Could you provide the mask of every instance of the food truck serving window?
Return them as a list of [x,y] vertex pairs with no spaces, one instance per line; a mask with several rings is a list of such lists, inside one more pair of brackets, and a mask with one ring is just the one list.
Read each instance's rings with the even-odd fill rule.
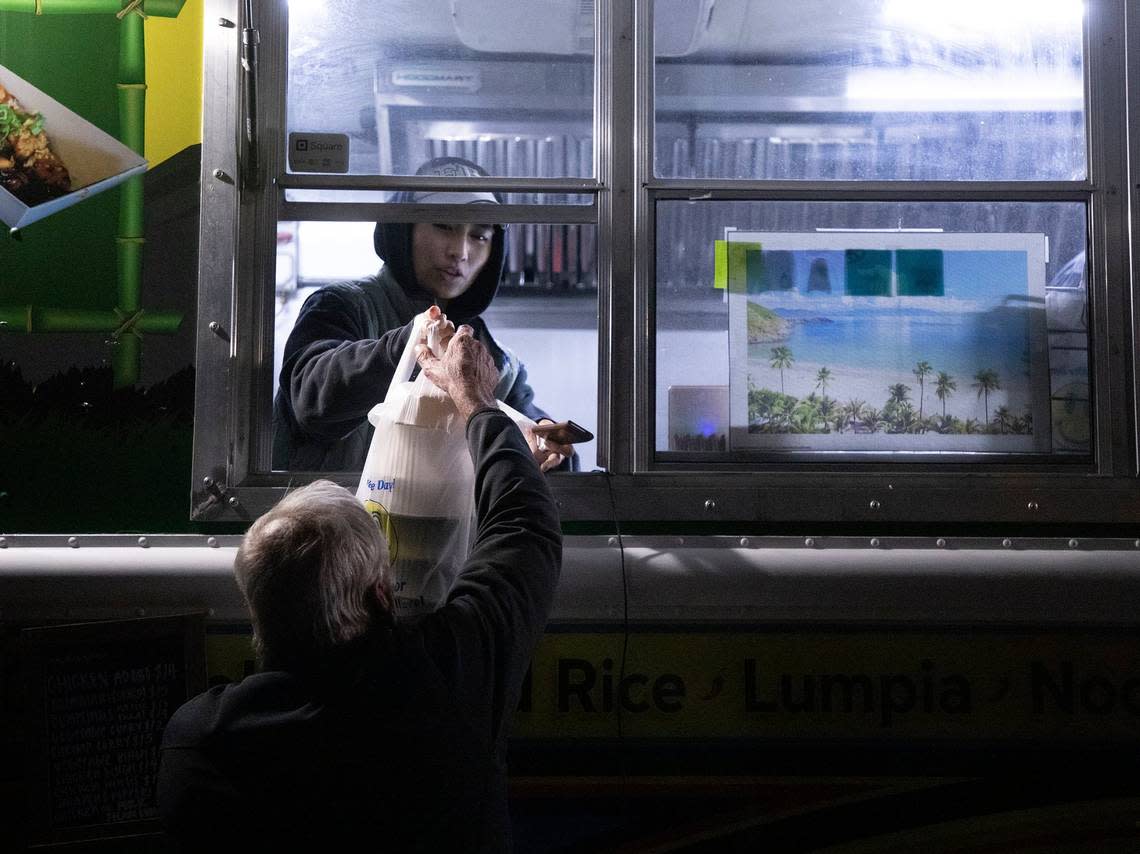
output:
[[[935,4],[888,0],[753,0],[471,1],[275,2],[257,6],[253,21],[231,0],[210,0],[220,16],[259,30],[257,73],[243,72],[241,39],[222,31],[207,46],[207,67],[229,98],[206,97],[205,157],[232,180],[208,187],[203,228],[203,305],[230,304],[233,330],[202,328],[199,365],[220,367],[199,382],[199,412],[231,419],[221,437],[199,436],[195,454],[196,513],[201,519],[247,514],[272,502],[290,482],[330,471],[349,484],[358,468],[283,464],[275,453],[274,400],[280,396],[286,344],[306,297],[335,281],[379,275],[377,223],[454,228],[479,216],[507,235],[498,290],[483,315],[497,342],[524,362],[538,403],[553,416],[583,422],[598,439],[579,448],[580,471],[551,475],[566,520],[705,521],[731,529],[751,523],[981,523],[985,521],[1123,523],[1139,512],[1128,253],[1135,202],[1119,192],[1140,155],[1127,147],[1131,104],[1120,81],[1137,77],[1117,34],[1127,29],[1123,0]],[[443,158],[477,167],[427,168]]]

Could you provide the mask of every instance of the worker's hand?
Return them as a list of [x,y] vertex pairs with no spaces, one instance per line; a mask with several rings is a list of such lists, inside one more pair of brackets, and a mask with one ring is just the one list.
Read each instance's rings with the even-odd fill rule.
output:
[[487,349],[475,339],[471,326],[463,325],[448,337],[442,356],[435,355],[429,345],[429,336],[426,328],[417,343],[415,350],[417,359],[423,371],[432,382],[451,397],[462,417],[466,420],[476,411],[483,408],[497,408],[494,391],[499,379],[499,373]]
[[426,344],[434,355],[441,356],[446,349],[448,342],[455,332],[455,324],[449,320],[439,307],[433,305],[419,316],[418,320],[422,319],[422,325],[425,331]]
[[[519,425],[542,471],[548,471],[560,465],[566,457],[570,456],[573,452],[572,446],[556,442],[547,437],[534,433],[532,428],[536,426],[536,422],[527,419],[527,423]],[[541,419],[538,423],[548,422],[553,423],[550,419]]]

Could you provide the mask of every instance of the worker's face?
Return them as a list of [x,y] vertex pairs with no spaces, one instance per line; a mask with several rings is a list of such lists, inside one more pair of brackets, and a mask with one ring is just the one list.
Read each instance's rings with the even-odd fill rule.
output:
[[490,257],[494,230],[492,225],[476,224],[419,223],[414,225],[412,235],[413,271],[420,286],[438,299],[451,300],[464,293],[476,278]]

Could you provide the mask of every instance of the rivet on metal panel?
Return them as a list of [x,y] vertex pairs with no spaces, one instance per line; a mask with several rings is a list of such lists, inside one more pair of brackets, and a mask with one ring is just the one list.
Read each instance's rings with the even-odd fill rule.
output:
[[610,537],[607,542],[609,546],[618,546],[618,537]]
[[226,502],[232,507],[237,507],[240,503],[238,496],[230,496]]
[[223,334],[221,324],[217,321],[210,321],[208,325],[208,329],[215,334],[224,337]]
[[814,538],[808,537],[804,541],[804,546],[808,548],[812,548],[815,546],[815,542]]
[[947,543],[946,539],[942,538],[938,538],[936,541],[936,546],[941,549],[946,547]]
[[1027,504],[1027,509],[1031,511],[1036,511],[1040,508],[1038,502],[1034,501],[1029,501]]
[[149,547],[150,544],[148,538],[145,536],[140,536],[137,542],[140,547],[145,548]]
[[213,618],[216,614],[216,609],[210,607],[207,611],[207,616]]
[[1073,538],[1068,541],[1068,548],[1073,549],[1079,548],[1080,544],[1079,539]]
[[742,537],[739,542],[741,547],[750,547],[751,543],[750,539],[746,537]]
[[214,178],[224,183],[233,184],[234,182],[233,178],[221,168],[216,168],[211,172]]
[[717,504],[715,500],[711,499],[707,499],[704,503],[705,509],[711,512],[717,510]]
[[682,537],[678,537],[676,540],[676,545],[679,546],[684,546],[685,544],[685,539]]
[[878,510],[882,507],[880,501],[876,500],[872,500],[868,503],[871,510]]
[[236,26],[234,22],[221,16],[218,20],[218,25],[224,28],[235,28]]
[[203,479],[203,485],[208,488],[213,486],[214,482],[213,478],[209,476],[205,476]]
[[[0,548],[8,548],[8,542],[6,538],[0,536]],[[1137,544],[1140,545],[1140,543]]]
[[1134,548],[1140,548],[1140,539],[1134,541]]
[[870,546],[873,548],[879,548],[881,544],[880,538],[872,538],[870,541]]
[[79,542],[77,537],[73,536],[68,538],[67,543],[70,547],[75,548],[79,548]]
[[1013,544],[1011,539],[1005,537],[1001,542],[1002,548],[1011,548]]
[[207,546],[211,548],[218,548],[219,544],[217,538],[212,536],[207,539]]

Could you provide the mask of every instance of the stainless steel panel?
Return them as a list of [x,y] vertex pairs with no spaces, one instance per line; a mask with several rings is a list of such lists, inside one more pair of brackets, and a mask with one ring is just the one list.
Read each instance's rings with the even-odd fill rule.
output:
[[907,540],[897,540],[888,548],[849,548],[825,538],[766,547],[760,538],[699,538],[623,538],[629,589],[630,624],[762,623],[869,623],[1026,625],[1136,625],[1139,620],[1134,604],[1140,598],[1140,550],[1125,542],[1123,549],[1074,551],[1064,541],[1051,548],[981,548],[969,543],[960,548],[953,540],[940,549],[930,540],[927,548],[907,548]]
[[236,378],[232,374],[235,352],[233,301],[238,168],[236,144],[239,103],[237,70],[240,28],[222,25],[223,20],[235,23],[239,20],[237,0],[207,0],[204,11],[204,51],[203,82],[203,128],[196,362],[194,437],[192,479],[192,514],[220,511],[231,476],[231,449],[236,429],[232,400]]
[[[17,620],[24,624],[69,620],[114,619],[202,611],[212,623],[246,622],[249,615],[233,576],[233,562],[240,538],[179,537],[175,543],[152,537],[152,546],[142,548],[129,537],[81,537],[79,547],[68,546],[64,537],[10,537],[0,551],[0,624]],[[551,622],[566,624],[622,623],[624,610],[621,548],[612,537],[567,537],[565,542],[561,576],[551,614]]]
[[[623,627],[627,612],[631,627],[650,625],[679,630],[699,624],[809,624],[864,623],[1135,626],[1140,622],[1133,603],[1140,601],[1140,543],[1133,540],[1091,540],[1074,546],[1066,539],[1027,540],[883,538],[874,545],[859,538],[566,536],[562,572],[550,620],[551,625]],[[203,611],[211,623],[245,623],[248,614],[231,573],[238,538],[226,538],[211,548],[203,536],[195,545],[156,542],[153,547],[108,543],[105,537],[77,548],[16,541],[0,552],[0,622],[25,624],[66,620],[109,619]]]

